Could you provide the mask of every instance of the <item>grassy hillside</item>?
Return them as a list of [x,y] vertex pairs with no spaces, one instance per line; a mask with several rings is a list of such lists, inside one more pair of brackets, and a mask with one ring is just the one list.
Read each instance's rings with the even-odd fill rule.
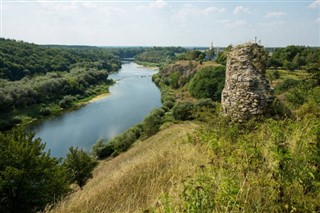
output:
[[83,189],[74,193],[57,205],[51,212],[136,212],[141,212],[155,206],[163,206],[165,200],[163,196],[171,191],[182,187],[183,180],[187,177],[193,177],[196,172],[202,165],[207,163],[206,153],[206,149],[204,145],[195,146],[188,142],[188,138],[199,126],[193,123],[184,123],[175,125],[160,132],[156,135],[144,141],[137,142],[130,150],[109,161],[102,161],[94,172],[94,178],[88,182]]

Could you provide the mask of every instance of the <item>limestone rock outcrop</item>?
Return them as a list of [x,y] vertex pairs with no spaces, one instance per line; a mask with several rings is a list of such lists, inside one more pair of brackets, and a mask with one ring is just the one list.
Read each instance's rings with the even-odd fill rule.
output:
[[234,120],[240,121],[248,119],[254,116],[267,114],[274,99],[271,87],[265,77],[266,66],[268,57],[268,52],[261,46],[255,43],[246,43],[246,44],[235,46],[227,55],[226,79],[224,88],[222,94],[222,104],[223,112]]

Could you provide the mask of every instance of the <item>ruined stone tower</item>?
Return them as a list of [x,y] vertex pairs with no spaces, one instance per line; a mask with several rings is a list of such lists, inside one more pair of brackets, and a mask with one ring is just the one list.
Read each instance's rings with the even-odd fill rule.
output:
[[234,120],[238,120],[239,121],[248,119],[254,116],[267,114],[273,101],[274,97],[268,81],[265,78],[265,73],[268,55],[267,51],[261,46],[255,43],[247,43],[235,47],[229,52],[227,56],[226,77],[225,86],[222,93],[222,102],[223,112]]

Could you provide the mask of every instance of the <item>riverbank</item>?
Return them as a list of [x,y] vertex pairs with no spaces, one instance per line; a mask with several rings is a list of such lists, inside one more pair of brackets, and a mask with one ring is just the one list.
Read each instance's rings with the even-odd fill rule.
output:
[[139,65],[141,67],[145,67],[149,68],[153,70],[157,70],[158,72],[160,65],[159,63],[146,62],[142,61],[135,61],[135,63]]
[[65,113],[77,110],[82,107],[90,103],[93,103],[106,97],[111,94],[109,92],[109,87],[115,84],[115,82],[111,83],[97,85],[91,88],[87,92],[87,96],[83,98],[77,100],[73,100],[69,107],[63,109],[57,101],[47,104],[37,104],[21,108],[16,108],[10,111],[6,112],[2,112],[0,115],[0,131],[4,131],[9,130],[15,126],[23,126],[27,127],[36,123],[38,123],[50,118],[58,117]]
[[97,95],[97,96],[93,98],[89,101],[86,103],[93,103],[103,99],[109,96],[110,95],[112,94],[110,93],[102,93],[104,94]]

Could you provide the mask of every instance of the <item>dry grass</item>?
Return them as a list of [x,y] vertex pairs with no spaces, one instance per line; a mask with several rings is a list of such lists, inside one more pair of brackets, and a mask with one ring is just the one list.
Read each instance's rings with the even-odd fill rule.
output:
[[163,193],[170,193],[170,191],[180,188],[182,180],[187,176],[193,176],[198,168],[207,161],[203,156],[206,151],[205,147],[192,145],[188,142],[188,135],[196,130],[197,124],[189,123],[175,125],[158,133],[158,134],[144,141],[137,142],[132,149],[109,161],[102,161],[94,172],[94,176],[83,189],[73,193],[68,197],[60,202],[51,212],[78,212],[141,212],[155,205]]

